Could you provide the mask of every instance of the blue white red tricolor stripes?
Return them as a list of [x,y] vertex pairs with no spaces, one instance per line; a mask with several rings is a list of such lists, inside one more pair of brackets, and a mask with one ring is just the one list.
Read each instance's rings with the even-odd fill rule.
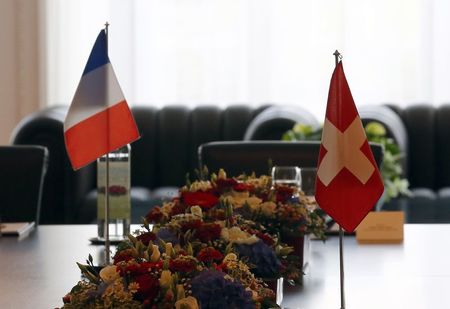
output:
[[92,50],[64,123],[64,133],[66,148],[70,161],[74,170],[81,168],[105,154],[134,141],[139,138],[139,133],[133,117],[121,89],[109,59],[107,49],[107,37],[104,29],[99,34]]

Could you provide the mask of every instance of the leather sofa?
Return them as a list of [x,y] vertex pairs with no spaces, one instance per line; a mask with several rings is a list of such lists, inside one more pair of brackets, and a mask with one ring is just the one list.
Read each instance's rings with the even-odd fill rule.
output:
[[[223,109],[212,106],[204,106],[191,109],[181,106],[169,106],[159,109],[151,107],[136,107],[132,110],[142,137],[132,144],[131,155],[132,215],[136,221],[150,206],[149,202],[161,196],[168,196],[175,188],[184,185],[187,173],[194,174],[197,167],[197,147],[203,143],[219,140],[242,140],[249,124],[256,116],[269,106],[254,108],[243,105],[233,105]],[[95,220],[96,214],[95,196],[96,178],[96,163],[91,164],[77,171],[71,169],[64,145],[63,128],[67,107],[58,106],[47,108],[26,117],[16,127],[11,138],[11,144],[34,144],[46,146],[49,151],[49,163],[42,200],[41,224],[82,223],[89,223]]]
[[[364,124],[374,120],[384,124],[388,135],[395,140],[404,154],[402,165],[404,176],[409,180],[412,196],[394,199],[381,205],[381,210],[405,210],[406,222],[413,223],[450,223],[450,144],[448,140],[450,133],[450,104],[446,104],[436,107],[426,104],[417,104],[403,108],[394,104],[385,104],[377,106],[365,106],[359,107],[359,113]],[[269,131],[272,138],[277,139],[281,137],[284,128],[276,132],[277,126],[269,123],[275,121],[265,114],[275,114],[268,109],[259,114],[250,126],[255,129],[245,135],[248,140],[264,140]]]
[[[160,108],[141,106],[131,108],[141,133],[141,139],[132,144],[131,164],[132,184],[132,215],[135,221],[151,206],[151,202],[172,194],[176,188],[184,184],[187,172],[193,175],[198,167],[197,149],[202,144],[213,141],[268,140],[279,140],[282,134],[297,122],[307,123],[313,126],[319,126],[320,122],[308,112],[300,108],[294,110],[266,105],[256,108],[249,107],[245,105],[232,105],[223,109],[212,106],[203,106],[192,109],[179,105]],[[450,105],[435,107],[423,104],[402,108],[391,104],[375,108],[359,108],[363,122],[377,120],[385,124],[388,132],[399,144],[405,152],[404,169],[414,194],[411,198],[398,200],[386,205],[386,209],[403,209],[407,211],[407,220],[411,222],[446,222],[450,216],[450,145],[447,141],[447,135],[450,131]],[[49,163],[42,200],[41,224],[71,223],[85,223],[94,222],[96,213],[95,206],[96,168],[94,163],[74,173],[70,167],[65,150],[63,136],[63,124],[67,107],[56,106],[48,108],[28,116],[18,124],[11,137],[11,144],[36,144],[46,146],[49,151]]]

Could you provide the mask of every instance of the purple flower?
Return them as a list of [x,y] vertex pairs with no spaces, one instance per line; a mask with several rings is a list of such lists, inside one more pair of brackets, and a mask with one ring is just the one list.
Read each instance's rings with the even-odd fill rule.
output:
[[274,278],[278,276],[280,270],[281,264],[280,260],[277,257],[273,249],[260,240],[260,241],[250,245],[244,244],[237,244],[236,248],[238,252],[241,257],[247,257],[249,263],[256,267],[251,270],[256,276],[264,278]]
[[199,302],[202,309],[236,309],[240,308],[247,309],[251,309],[255,308],[252,298],[251,292],[245,290],[242,284],[224,279],[225,274],[221,272],[212,270],[204,270],[192,280],[192,291],[193,295]]
[[165,242],[170,242],[174,245],[179,243],[178,237],[177,237],[175,233],[174,233],[168,228],[163,227],[163,228],[160,229],[157,234],[157,237],[161,239]]

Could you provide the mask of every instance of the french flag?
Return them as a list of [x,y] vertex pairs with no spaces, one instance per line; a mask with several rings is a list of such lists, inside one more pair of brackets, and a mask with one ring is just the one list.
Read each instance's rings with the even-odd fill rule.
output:
[[138,129],[123,94],[109,59],[107,49],[107,36],[104,29],[99,34],[92,50],[64,123],[64,133],[66,149],[74,171],[106,154],[138,139],[139,135]]

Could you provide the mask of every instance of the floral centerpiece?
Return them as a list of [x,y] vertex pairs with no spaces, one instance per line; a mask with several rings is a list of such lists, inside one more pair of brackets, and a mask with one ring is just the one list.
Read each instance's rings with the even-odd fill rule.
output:
[[181,189],[178,197],[151,209],[144,220],[144,227],[118,246],[113,265],[107,266],[98,273],[89,258],[87,265],[79,265],[86,279],[79,282],[65,298],[65,308],[96,307],[157,308],[276,308],[274,291],[270,290],[265,281],[282,277],[292,281],[300,281],[302,274],[301,259],[293,254],[292,248],[284,243],[282,231],[300,235],[313,233],[320,238],[324,238],[324,221],[318,212],[309,206],[306,198],[300,191],[297,199],[291,188],[273,188],[269,176],[256,177],[243,175],[230,179],[222,169],[218,174],[207,175],[201,180],[189,182]]

